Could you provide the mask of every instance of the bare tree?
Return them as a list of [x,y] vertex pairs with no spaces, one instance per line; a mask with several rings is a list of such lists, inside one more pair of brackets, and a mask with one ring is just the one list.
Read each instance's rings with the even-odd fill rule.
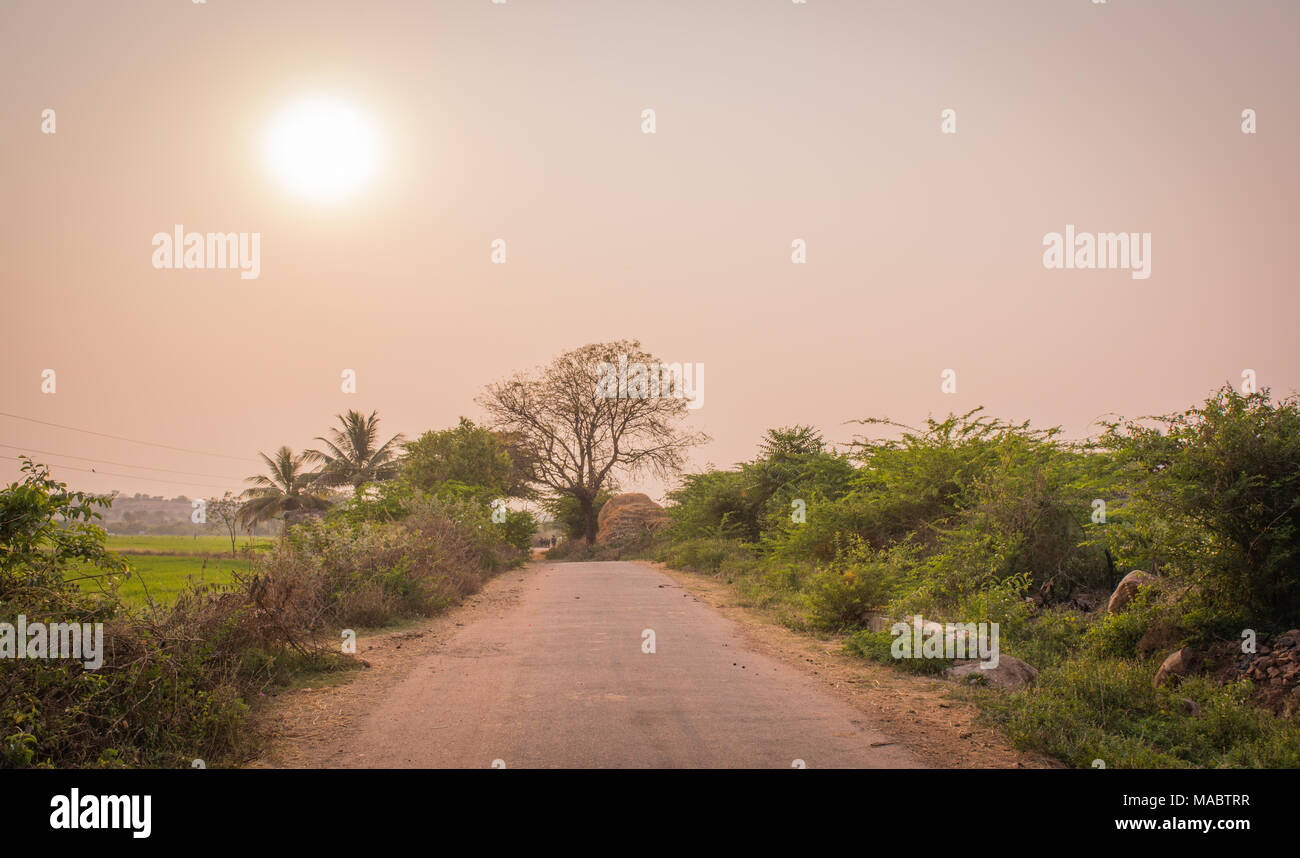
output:
[[240,514],[243,505],[240,500],[229,492],[222,497],[212,497],[206,500],[206,511],[210,518],[210,524],[219,524],[227,530],[232,545],[232,557],[236,556],[236,531],[240,521]]
[[602,487],[609,488],[617,475],[647,472],[665,478],[680,471],[686,450],[709,439],[705,434],[682,430],[677,424],[689,413],[680,367],[675,374],[634,340],[586,345],[555,358],[550,365],[488,386],[478,402],[488,411],[499,430],[507,433],[532,456],[532,481],[559,494],[573,497],[582,510],[586,542],[594,543],[597,531],[596,498]]

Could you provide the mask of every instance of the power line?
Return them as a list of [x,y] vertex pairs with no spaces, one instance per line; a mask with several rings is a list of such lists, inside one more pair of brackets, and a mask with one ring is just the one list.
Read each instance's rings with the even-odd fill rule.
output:
[[101,462],[108,465],[157,471],[192,476],[209,477],[218,479],[241,480],[242,478],[231,476],[187,471],[117,462],[91,457],[68,454],[8,444],[0,444],[0,447],[45,455],[67,458],[72,458],[90,462]]
[[254,462],[258,461],[250,458],[241,457],[186,448],[125,437],[41,420],[14,414],[0,412],[0,417],[7,417],[47,426],[85,433],[115,440],[138,444],[187,453],[228,459],[245,462]]
[[[128,475],[63,465],[55,465],[51,467],[61,468],[99,475],[117,477],[123,479],[148,481],[193,487],[203,487],[230,490],[230,485],[221,486],[203,483],[175,481],[151,477],[146,477],[134,475]],[[0,456],[0,458],[21,461],[20,457],[10,456]]]

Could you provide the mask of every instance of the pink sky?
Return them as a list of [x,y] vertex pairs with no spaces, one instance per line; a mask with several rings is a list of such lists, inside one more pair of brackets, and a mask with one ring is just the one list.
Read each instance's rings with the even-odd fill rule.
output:
[[[811,422],[837,442],[853,436],[847,420],[876,415],[912,423],[982,404],[993,414],[1087,434],[1097,416],[1181,410],[1249,367],[1277,394],[1300,388],[1295,260],[1300,3],[1047,0],[1015,2],[524,2],[66,2],[11,0],[0,7],[0,252],[4,260],[0,412],[241,459],[165,451],[0,416],[0,457],[36,448],[76,488],[196,495],[241,488],[259,450],[309,446],[345,408],[380,409],[386,430],[413,435],[482,414],[472,401],[486,383],[588,342],[635,336],[665,360],[705,364],[706,404],[690,420],[715,439],[695,455],[696,466],[750,458],[765,427]],[[312,93],[344,101],[370,117],[386,153],[373,182],[341,203],[311,203],[280,186],[260,151],[276,113]],[[150,237],[179,223],[194,231],[261,233],[261,276],[252,281],[226,270],[154,270]],[[1081,231],[1152,233],[1152,275],[1043,268],[1042,237],[1070,225]],[[341,369],[357,370],[358,394],[339,392]],[[492,239],[508,241],[508,263],[490,263]],[[940,393],[942,369],[957,371],[958,394]],[[808,264],[790,263],[793,239],[807,240]],[[944,108],[957,110],[957,134],[939,133]],[[1258,134],[1241,133],[1243,109],[1258,111]],[[41,394],[41,371],[57,371],[57,394]],[[642,109],[656,110],[657,134],[641,133]],[[57,110],[57,133],[41,133],[43,109]],[[18,462],[0,458],[1,478],[13,479]]]

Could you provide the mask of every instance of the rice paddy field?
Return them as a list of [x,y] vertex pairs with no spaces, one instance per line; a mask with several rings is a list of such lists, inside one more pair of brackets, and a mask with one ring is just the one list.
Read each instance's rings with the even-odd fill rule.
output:
[[[124,556],[131,568],[131,574],[120,581],[119,592],[126,602],[142,607],[150,601],[160,604],[167,604],[173,601],[191,580],[207,583],[225,584],[231,582],[236,572],[250,572],[254,556],[270,547],[272,540],[266,537],[236,539],[236,556],[232,557],[230,538],[220,535],[205,534],[196,536],[149,535],[145,536],[112,535],[108,537],[108,547]],[[83,579],[77,582],[85,591],[101,590],[102,582],[92,579]]]
[[[231,542],[228,537],[215,534],[203,534],[198,536],[152,535],[109,535],[108,546],[119,553],[126,554],[148,553],[174,555],[187,555],[202,554],[231,556]],[[250,545],[254,550],[265,550],[273,541],[268,537],[243,538],[237,537],[235,543],[237,552]]]

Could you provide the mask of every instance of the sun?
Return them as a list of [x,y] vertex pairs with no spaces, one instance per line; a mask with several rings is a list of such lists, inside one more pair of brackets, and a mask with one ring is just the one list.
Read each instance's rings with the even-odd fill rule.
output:
[[352,195],[367,183],[378,167],[379,149],[377,135],[369,118],[346,103],[323,97],[312,97],[300,101],[283,110],[272,123],[266,142],[266,154],[271,169],[283,184],[300,195],[322,201],[336,200]]

